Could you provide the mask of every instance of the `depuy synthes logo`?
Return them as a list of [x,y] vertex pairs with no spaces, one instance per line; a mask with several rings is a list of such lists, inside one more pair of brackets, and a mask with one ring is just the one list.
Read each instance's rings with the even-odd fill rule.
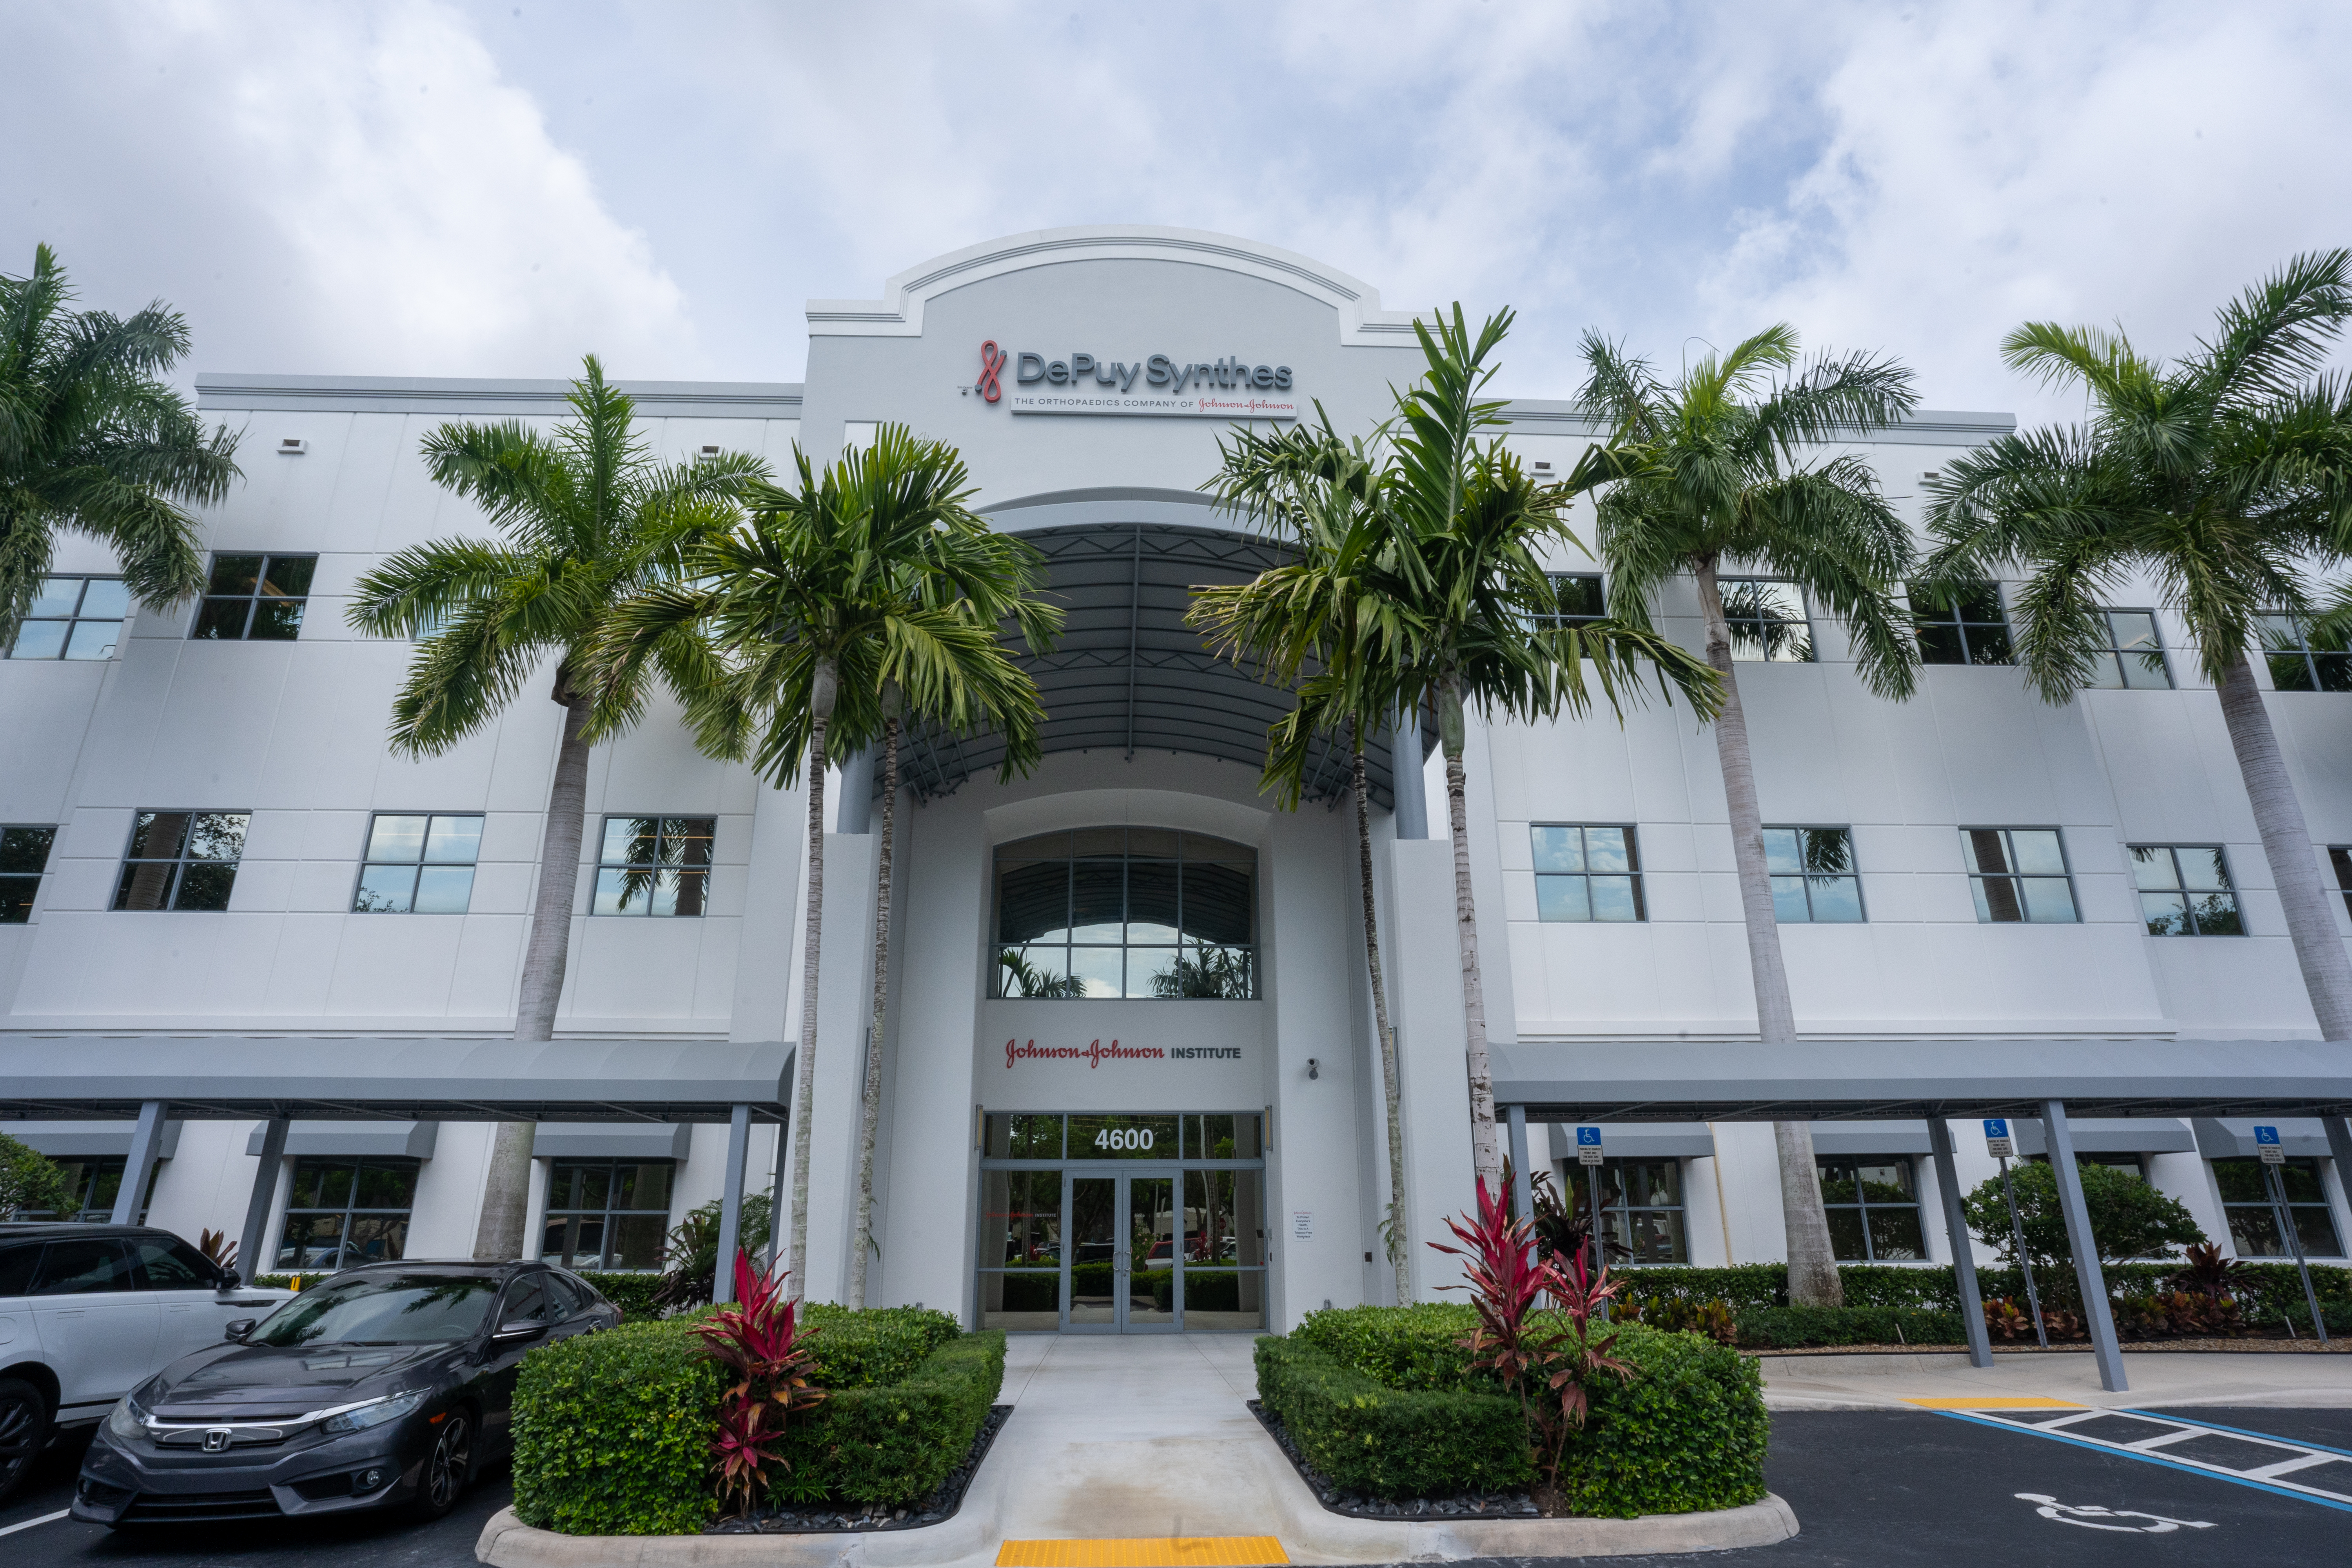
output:
[[1157,415],[1201,417],[1289,419],[1300,416],[1293,395],[1294,372],[1287,364],[1254,363],[1241,354],[1182,363],[1160,353],[1130,362],[1104,359],[1083,350],[1057,359],[1033,351],[1008,352],[990,339],[981,345],[981,375],[968,391],[992,404],[1003,398],[1002,372],[1011,363],[1017,387],[1010,400],[1012,413],[1024,414]]

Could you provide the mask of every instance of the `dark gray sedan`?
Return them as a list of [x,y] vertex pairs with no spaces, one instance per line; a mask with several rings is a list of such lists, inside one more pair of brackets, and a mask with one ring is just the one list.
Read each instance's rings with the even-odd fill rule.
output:
[[497,1264],[397,1262],[350,1269],[286,1302],[263,1321],[229,1323],[224,1343],[182,1357],[131,1391],[105,1419],[84,1460],[71,1509],[74,1518],[113,1526],[330,1514],[402,1506],[425,1520],[448,1512],[481,1465],[509,1446],[511,1397],[521,1357],[554,1339],[616,1325],[622,1313],[580,1278],[536,1262]]

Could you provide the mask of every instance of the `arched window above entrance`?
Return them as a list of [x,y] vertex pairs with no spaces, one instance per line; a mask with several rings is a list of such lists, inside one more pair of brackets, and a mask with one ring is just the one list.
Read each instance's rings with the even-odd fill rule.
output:
[[1045,834],[999,846],[995,851],[998,958],[995,994],[1016,998],[1192,998],[1252,1000],[1257,995],[1255,933],[1255,849],[1209,836],[1164,828],[1108,826]]

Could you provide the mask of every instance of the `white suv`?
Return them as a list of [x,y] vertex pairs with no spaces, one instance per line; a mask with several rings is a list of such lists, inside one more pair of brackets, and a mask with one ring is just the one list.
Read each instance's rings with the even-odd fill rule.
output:
[[92,1224],[0,1223],[0,1500],[14,1491],[58,1427],[96,1422],[130,1389],[188,1352],[219,1342],[229,1321],[252,1318],[291,1294],[282,1289],[241,1289],[236,1272],[221,1268],[176,1235],[149,1227]]

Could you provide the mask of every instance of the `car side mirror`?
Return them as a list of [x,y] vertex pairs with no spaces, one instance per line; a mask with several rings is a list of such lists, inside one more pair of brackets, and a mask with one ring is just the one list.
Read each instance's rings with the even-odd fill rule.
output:
[[237,1341],[242,1339],[256,1327],[257,1320],[251,1318],[231,1320],[224,1325],[224,1338],[227,1341]]
[[533,1320],[515,1320],[501,1325],[492,1337],[494,1343],[510,1343],[539,1337],[545,1332],[546,1325]]
[[223,1269],[215,1282],[216,1292],[225,1294],[238,1289],[243,1282],[239,1272],[232,1268]]

